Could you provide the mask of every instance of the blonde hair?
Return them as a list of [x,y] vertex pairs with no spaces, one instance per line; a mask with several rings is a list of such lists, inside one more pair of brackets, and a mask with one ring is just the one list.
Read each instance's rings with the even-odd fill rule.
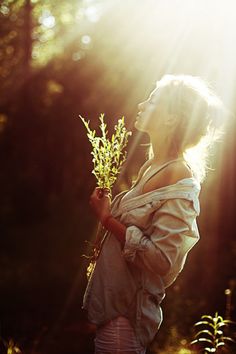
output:
[[[223,105],[221,101],[206,83],[201,78],[188,75],[165,75],[156,85],[158,92],[160,92],[160,99],[168,105],[169,113],[173,114],[176,118],[177,122],[175,129],[173,133],[171,142],[173,150],[178,154],[183,154],[184,158],[198,180],[202,182],[206,174],[208,164],[207,159],[212,143],[219,139],[221,135],[221,127],[223,111]],[[152,153],[152,149],[150,149],[149,158]]]

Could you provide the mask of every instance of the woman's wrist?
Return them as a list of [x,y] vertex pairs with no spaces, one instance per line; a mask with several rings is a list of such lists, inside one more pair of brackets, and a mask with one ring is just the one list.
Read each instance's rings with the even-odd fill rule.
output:
[[107,224],[108,224],[110,219],[113,218],[112,214],[109,214],[107,215],[101,219],[101,224],[106,228],[107,228]]
[[125,243],[126,227],[122,223],[115,218],[114,218],[112,214],[109,214],[101,220],[101,222],[104,228],[105,228],[113,234],[118,240],[121,244],[123,248]]

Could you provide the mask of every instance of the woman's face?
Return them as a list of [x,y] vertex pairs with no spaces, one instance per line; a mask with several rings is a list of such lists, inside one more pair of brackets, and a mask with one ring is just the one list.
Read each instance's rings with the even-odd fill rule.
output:
[[168,112],[167,110],[167,106],[161,98],[161,90],[156,88],[154,91],[152,91],[149,97],[146,101],[142,102],[138,105],[138,109],[139,109],[135,123],[135,128],[140,131],[148,133],[149,135],[154,132],[158,132],[159,130],[164,128],[164,124],[166,120]]

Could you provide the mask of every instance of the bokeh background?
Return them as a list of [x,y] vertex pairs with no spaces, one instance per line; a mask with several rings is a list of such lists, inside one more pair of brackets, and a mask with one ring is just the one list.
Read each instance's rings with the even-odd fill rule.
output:
[[[98,116],[104,112],[110,132],[120,116],[125,116],[126,126],[134,131],[128,146],[128,158],[114,189],[113,194],[129,186],[146,157],[148,138],[133,129],[138,103],[146,98],[163,74],[188,74],[200,76],[210,84],[232,113],[225,123],[225,134],[212,152],[211,167],[201,193],[201,215],[198,220],[202,239],[191,252],[184,271],[170,288],[163,303],[164,322],[149,352],[156,353],[178,353],[192,338],[192,326],[204,314],[214,315],[217,311],[224,317],[236,319],[235,303],[236,281],[235,197],[235,143],[236,73],[236,6],[234,1],[186,0],[59,0],[1,0],[0,5],[0,237],[0,337],[6,341],[12,337],[24,353],[56,354],[93,353],[93,330],[86,322],[86,314],[81,310],[82,298],[86,283],[86,261],[80,256],[88,251],[85,240],[92,240],[95,234],[97,223],[89,209],[88,200],[96,182],[92,174],[91,149],[79,114],[90,120],[92,128],[98,129]],[[0,352],[6,351],[1,340]],[[225,295],[225,289],[230,289],[229,296]]]

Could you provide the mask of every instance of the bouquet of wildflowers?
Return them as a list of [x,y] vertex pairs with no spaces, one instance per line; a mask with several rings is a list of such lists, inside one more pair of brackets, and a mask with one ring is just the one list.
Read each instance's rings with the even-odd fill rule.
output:
[[89,124],[84,118],[80,116],[87,130],[87,135],[90,142],[92,146],[92,152],[93,160],[94,168],[92,172],[95,176],[97,180],[97,186],[104,189],[105,187],[111,191],[112,187],[115,182],[120,171],[122,165],[126,159],[127,152],[124,149],[128,142],[128,138],[132,133],[125,128],[124,117],[118,120],[117,124],[114,128],[114,132],[109,140],[108,134],[107,125],[104,121],[104,113],[99,116],[100,124],[101,136],[96,136],[96,131],[90,129]]
[[[114,128],[114,132],[109,140],[107,128],[107,125],[104,121],[104,113],[99,116],[100,124],[101,136],[96,136],[96,131],[90,129],[89,124],[84,118],[80,116],[87,130],[87,135],[92,147],[92,152],[94,168],[92,172],[95,176],[97,180],[97,186],[103,189],[106,188],[111,192],[112,187],[115,182],[123,164],[126,158],[126,152],[124,149],[128,142],[128,137],[132,134],[125,128],[124,121],[124,117],[118,120],[117,124]],[[90,260],[89,266],[87,268],[87,277],[89,278],[95,266],[95,261],[99,254],[102,236],[101,235],[101,225],[99,224],[95,243],[93,244],[89,242],[88,243],[93,246],[93,256],[84,256]]]

